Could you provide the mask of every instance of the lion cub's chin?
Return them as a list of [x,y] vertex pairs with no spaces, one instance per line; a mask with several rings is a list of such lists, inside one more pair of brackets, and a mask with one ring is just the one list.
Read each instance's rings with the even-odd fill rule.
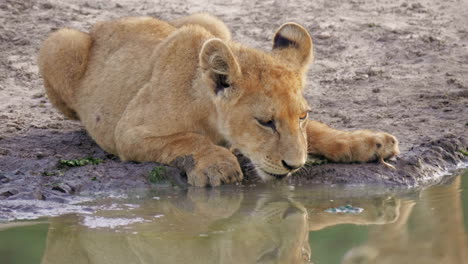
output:
[[291,172],[284,174],[276,174],[268,172],[260,168],[256,168],[257,175],[265,182],[273,180],[281,180],[287,178],[291,175]]

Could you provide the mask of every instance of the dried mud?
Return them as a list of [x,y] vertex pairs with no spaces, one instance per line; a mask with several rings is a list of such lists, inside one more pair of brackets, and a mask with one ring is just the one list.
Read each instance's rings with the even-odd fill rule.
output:
[[[468,5],[466,1],[331,1],[327,0],[317,1],[216,1],[200,0],[188,2],[174,1],[42,1],[2,0],[0,7],[0,200],[36,199],[62,203],[70,202],[76,194],[122,191],[149,187],[148,174],[157,164],[124,162],[101,150],[90,138],[79,123],[67,120],[51,106],[44,93],[36,62],[38,47],[47,34],[61,27],[71,27],[86,31],[96,21],[136,15],[149,15],[164,19],[172,19],[196,12],[206,11],[219,16],[231,28],[235,40],[256,48],[268,49],[271,44],[271,36],[277,27],[287,21],[295,21],[302,24],[311,32],[315,46],[315,61],[309,72],[306,96],[313,108],[312,117],[340,129],[368,128],[387,131],[400,138],[402,154],[393,163],[397,169],[392,171],[377,163],[361,164],[329,164],[307,167],[289,179],[292,183],[365,184],[392,186],[411,186],[432,184],[440,181],[444,172],[466,162],[466,158],[458,151],[467,149],[468,107]],[[68,168],[58,166],[59,159],[74,159],[88,156],[103,159],[102,164]],[[163,174],[179,183],[184,180],[177,169],[167,167]],[[249,174],[245,183],[256,181]]]

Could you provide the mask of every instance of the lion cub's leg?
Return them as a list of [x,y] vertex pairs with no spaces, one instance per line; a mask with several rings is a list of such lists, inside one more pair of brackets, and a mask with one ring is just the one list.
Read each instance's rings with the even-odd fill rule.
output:
[[155,130],[151,128],[142,126],[130,128],[126,128],[125,125],[119,124],[116,130],[116,138],[118,154],[122,160],[151,161],[172,165],[184,170],[187,174],[189,184],[196,186],[203,187],[208,185],[213,186],[217,186],[223,183],[231,183],[240,181],[244,178],[236,157],[227,149],[216,145],[203,135],[187,132],[164,136],[155,136],[150,132]]
[[219,19],[209,14],[203,13],[194,14],[189,16],[180,18],[169,23],[178,28],[179,28],[185,25],[198,25],[204,28],[216,37],[226,41],[231,41],[231,33],[227,26]]
[[324,124],[316,121],[309,120],[307,125],[308,147],[308,152],[315,155],[321,155],[335,162],[367,162],[376,160],[382,163],[386,166],[392,168],[393,166],[385,162],[384,160],[399,154],[398,140],[393,136],[387,133],[367,130],[347,131],[342,131],[331,128]]

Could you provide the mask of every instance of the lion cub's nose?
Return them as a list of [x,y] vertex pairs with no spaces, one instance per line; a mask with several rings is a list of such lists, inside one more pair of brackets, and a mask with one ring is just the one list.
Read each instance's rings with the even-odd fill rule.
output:
[[298,169],[301,167],[302,167],[303,164],[297,165],[295,165],[288,163],[284,160],[281,161],[283,166],[287,169],[291,171]]

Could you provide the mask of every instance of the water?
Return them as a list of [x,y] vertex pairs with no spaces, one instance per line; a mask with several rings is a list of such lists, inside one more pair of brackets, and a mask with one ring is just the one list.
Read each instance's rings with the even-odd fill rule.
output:
[[120,197],[105,198],[83,204],[91,209],[88,213],[71,214],[32,221],[19,221],[0,224],[0,264],[43,263],[163,263],[310,263],[354,263],[425,263],[452,264],[468,263],[468,250],[466,236],[468,220],[463,218],[468,211],[468,169],[443,184],[422,190],[390,190],[383,188],[365,187],[315,186],[289,186],[285,185],[269,186],[225,187],[210,189],[194,188],[187,191],[165,188],[135,193]]

